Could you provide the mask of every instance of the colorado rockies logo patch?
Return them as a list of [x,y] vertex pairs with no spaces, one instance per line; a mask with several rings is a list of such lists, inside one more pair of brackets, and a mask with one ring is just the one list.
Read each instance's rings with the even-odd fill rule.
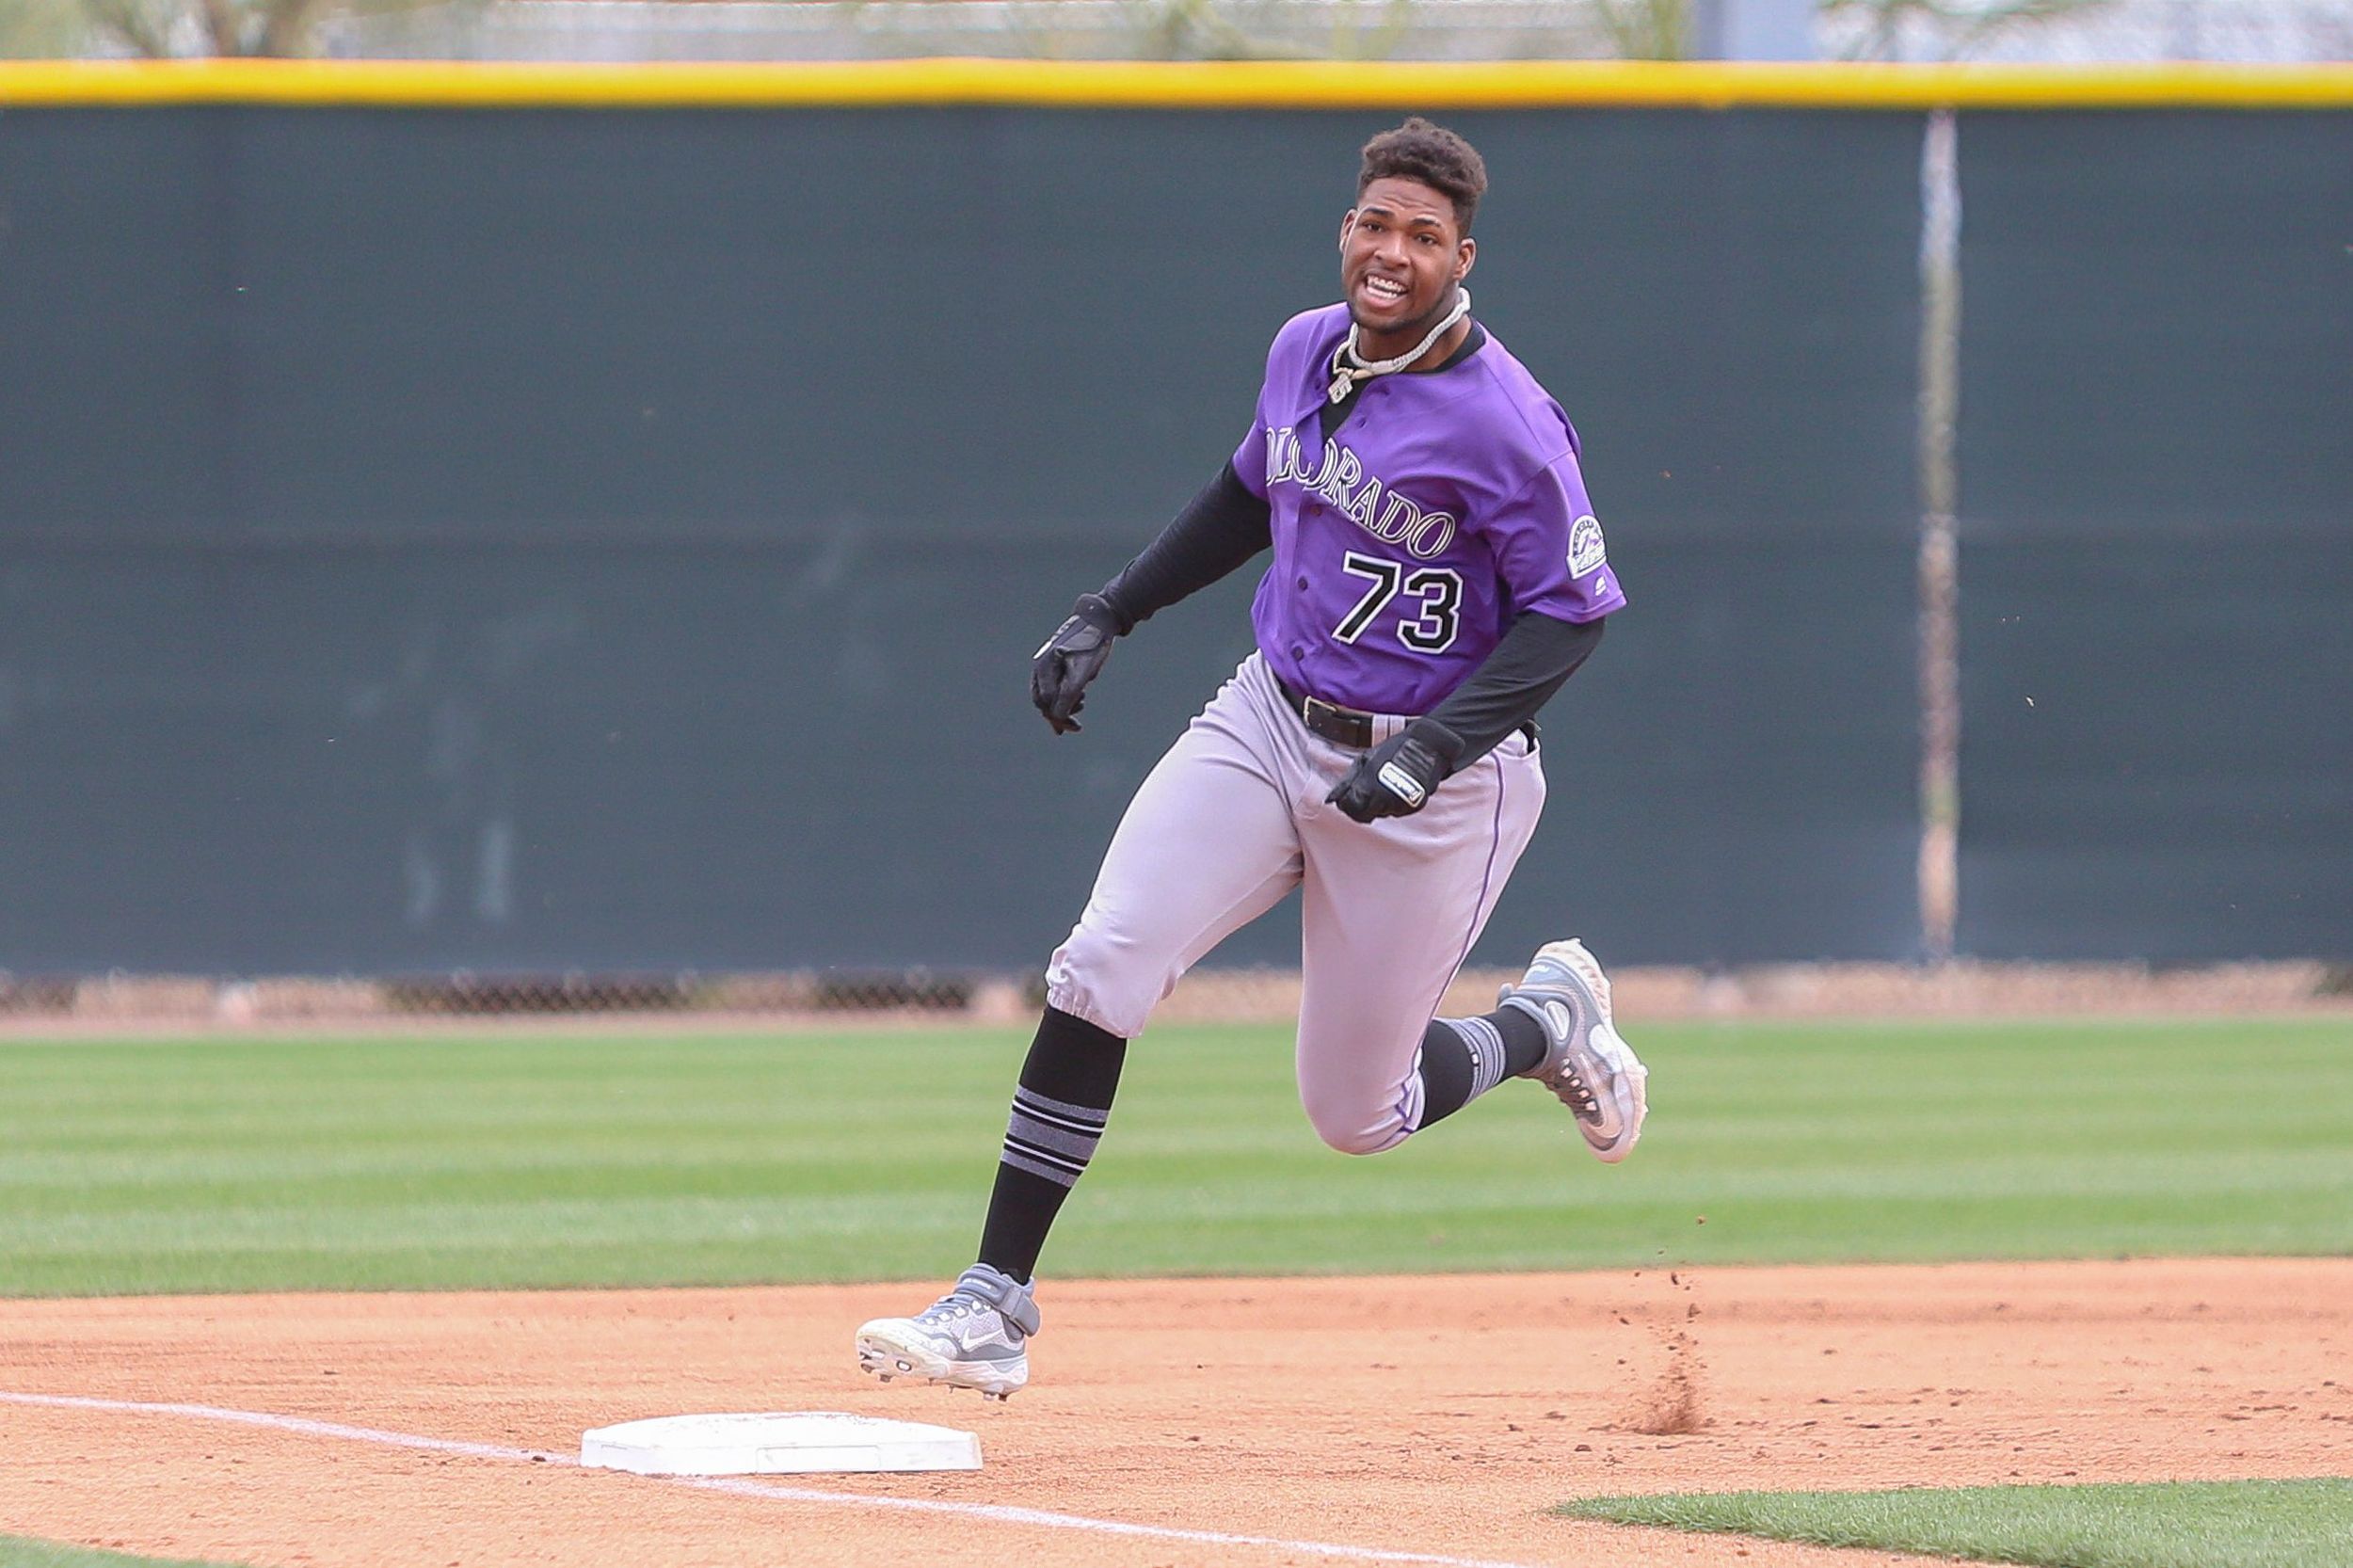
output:
[[1606,562],[1606,545],[1602,528],[1594,515],[1587,514],[1576,519],[1572,527],[1568,558],[1569,570],[1572,576],[1581,576],[1600,568]]

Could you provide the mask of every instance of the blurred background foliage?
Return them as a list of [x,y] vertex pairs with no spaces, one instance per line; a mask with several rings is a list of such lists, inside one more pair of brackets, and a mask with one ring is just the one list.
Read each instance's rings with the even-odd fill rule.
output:
[[452,20],[479,5],[452,6],[447,0],[0,0],[0,56],[27,57],[57,56],[169,57],[301,56],[340,52],[325,46],[324,27],[360,24],[400,12],[440,11]]
[[116,56],[296,56],[604,60],[865,58],[936,55],[1151,59],[1354,59],[1675,58],[1742,53],[1707,45],[1730,12],[1772,13],[1787,46],[1754,56],[1884,60],[2338,60],[2353,58],[2353,0],[0,0],[0,55]]

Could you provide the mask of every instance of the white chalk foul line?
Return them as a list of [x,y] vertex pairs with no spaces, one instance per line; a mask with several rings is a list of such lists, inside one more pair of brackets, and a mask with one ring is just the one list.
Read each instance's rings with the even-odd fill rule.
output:
[[[1195,1544],[1258,1547],[1339,1560],[1423,1565],[1427,1568],[1529,1568],[1505,1561],[1225,1532],[1144,1525],[1017,1507],[834,1492],[728,1478],[625,1476],[630,1480],[653,1481],[738,1496],[879,1511],[936,1514],[998,1523]],[[492,1460],[580,1467],[576,1455],[512,1447],[431,1437],[274,1414],[197,1404],[128,1401],[88,1397],[0,1391],[0,1403],[134,1415],[164,1416],[238,1425],[395,1448]]]

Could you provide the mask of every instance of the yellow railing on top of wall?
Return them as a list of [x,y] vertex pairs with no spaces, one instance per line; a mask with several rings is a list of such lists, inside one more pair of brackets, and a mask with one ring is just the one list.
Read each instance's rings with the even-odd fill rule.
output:
[[788,107],[1000,105],[1141,109],[1635,107],[1878,109],[2353,108],[2353,65],[2274,66],[2200,64],[2065,66],[1626,62],[1365,63],[1316,62],[1092,62],[932,58],[903,60],[758,64],[565,64],[339,60],[0,61],[0,107],[198,104],[456,107]]

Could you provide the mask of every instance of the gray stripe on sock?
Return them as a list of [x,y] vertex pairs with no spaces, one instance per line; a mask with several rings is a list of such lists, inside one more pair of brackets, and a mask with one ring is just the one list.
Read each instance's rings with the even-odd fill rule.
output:
[[1109,1113],[1104,1109],[1080,1106],[1039,1095],[1024,1086],[1016,1086],[1000,1159],[1002,1163],[1068,1188],[1074,1186],[1096,1149]]
[[1090,1160],[1100,1141],[1099,1134],[1073,1132],[1032,1116],[1016,1104],[1009,1118],[1009,1134],[1039,1147],[1073,1157],[1081,1164]]
[[1039,1112],[1032,1106],[1017,1098],[1012,1104],[1012,1116],[1033,1122],[1040,1126],[1050,1127],[1070,1134],[1098,1140],[1104,1129],[1103,1124],[1078,1122],[1063,1116]]
[[1087,1107],[1048,1097],[1023,1086],[1016,1086],[1014,1098],[1016,1105],[1026,1105],[1039,1113],[1061,1117],[1099,1129],[1107,1124],[1108,1110],[1097,1107]]
[[1462,1040],[1472,1060],[1472,1074],[1467,1099],[1474,1099],[1495,1088],[1501,1080],[1507,1063],[1507,1051],[1499,1032],[1490,1021],[1481,1016],[1437,1020]]
[[1040,1145],[1010,1129],[1003,1141],[1003,1147],[1019,1153],[1028,1158],[1069,1171],[1074,1176],[1087,1166],[1088,1160]]
[[1474,1097],[1497,1087],[1504,1075],[1508,1063],[1508,1050],[1497,1028],[1484,1016],[1465,1020],[1481,1037],[1480,1072],[1474,1083]]
[[1043,1178],[1066,1189],[1074,1187],[1079,1174],[1034,1159],[1009,1145],[1002,1150],[1000,1160],[1002,1164]]

